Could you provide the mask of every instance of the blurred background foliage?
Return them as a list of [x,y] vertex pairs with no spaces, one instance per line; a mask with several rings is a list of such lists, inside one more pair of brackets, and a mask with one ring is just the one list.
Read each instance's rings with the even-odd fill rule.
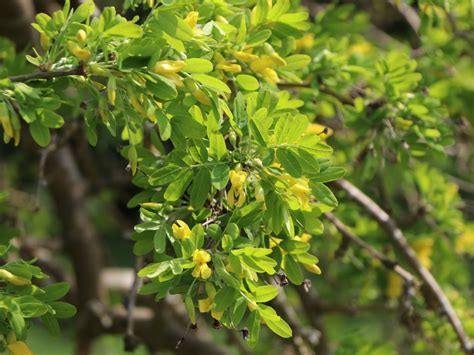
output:
[[[469,335],[474,338],[474,134],[472,127],[474,123],[474,6],[471,0],[412,0],[306,1],[299,3],[292,1],[294,7],[303,6],[310,12],[311,28],[295,45],[301,53],[311,54],[312,59],[301,85],[289,85],[286,89],[304,101],[303,112],[314,119],[314,130],[327,130],[327,142],[334,148],[336,165],[343,165],[348,171],[346,177],[380,204],[402,228],[423,264],[432,271],[456,309]],[[323,276],[311,277],[312,313],[302,304],[301,290],[288,289],[288,302],[294,307],[303,326],[320,330],[317,354],[460,354],[454,334],[446,322],[418,297],[405,296],[402,280],[356,246],[344,247],[341,236],[332,224],[326,222],[324,234],[312,238],[312,249],[319,258]],[[1,235],[14,226],[18,237],[17,252],[25,258],[43,258],[62,271],[52,276],[67,280],[72,267],[69,259],[61,253],[59,220],[54,210],[54,202],[38,173],[41,158],[26,150],[0,145]],[[83,134],[74,136],[74,157],[79,164],[86,193],[83,200],[85,209],[105,251],[107,266],[133,268],[135,262],[129,235],[138,217],[137,211],[127,209],[126,203],[136,191],[130,183],[115,142],[105,133],[92,153]],[[382,229],[342,192],[338,192],[339,206],[335,213],[354,233],[388,256],[399,259]],[[78,321],[63,322],[61,337],[53,338],[41,327],[32,327],[29,343],[37,354],[72,354]],[[257,354],[293,353],[291,347],[264,330],[259,343],[251,352]],[[0,45],[0,60],[13,74],[28,71],[21,54],[14,56],[8,42],[1,40]],[[123,350],[122,337],[107,335],[96,339],[93,354],[120,354]],[[222,346],[233,337],[208,327],[206,337]],[[110,302],[120,305],[124,300],[124,289],[110,290]],[[43,4],[24,1],[30,12],[44,11]],[[99,6],[110,5],[121,7],[121,1],[95,1]],[[229,353],[243,353],[239,347],[228,347]],[[147,353],[142,345],[134,353]],[[139,14],[147,10],[139,5],[136,10]]]

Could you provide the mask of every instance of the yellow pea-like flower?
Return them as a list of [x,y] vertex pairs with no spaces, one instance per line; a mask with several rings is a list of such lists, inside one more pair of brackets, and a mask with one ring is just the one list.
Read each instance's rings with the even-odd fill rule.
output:
[[300,49],[298,50],[305,49],[309,49],[313,47],[314,43],[314,34],[312,33],[307,32],[301,39],[296,40],[296,49]]
[[267,68],[271,68],[274,63],[271,57],[267,55],[264,55],[251,62],[250,67],[252,71],[259,73],[263,71],[263,70]]
[[191,92],[191,93],[196,100],[203,104],[208,106],[211,105],[211,101],[209,97],[200,89],[198,89]]
[[216,65],[216,69],[222,70],[228,72],[234,73],[241,72],[242,70],[240,65],[239,64],[231,63],[227,61],[226,61]]
[[80,43],[82,43],[86,41],[87,39],[87,34],[83,29],[79,29],[76,34],[76,40]]
[[208,279],[211,275],[212,273],[212,269],[206,264],[211,261],[211,256],[207,251],[198,249],[193,252],[193,262],[195,263],[195,267],[192,272],[192,276],[196,278],[200,277],[204,279]]
[[333,134],[333,130],[330,128],[320,124],[316,123],[312,123],[308,125],[308,126],[305,133],[308,134],[314,134],[319,135],[322,140],[324,140],[331,136]]
[[138,100],[136,96],[132,95],[131,97],[130,95],[130,101],[132,105],[135,109],[136,111],[145,116],[146,116],[146,113],[142,105]]
[[88,49],[84,49],[80,47],[77,43],[70,41],[68,41],[67,46],[68,46],[68,50],[77,58],[81,60],[86,61],[90,59],[91,57],[91,53]]
[[199,36],[202,35],[202,30],[198,28],[197,29],[197,24],[199,16],[199,13],[195,11],[192,11],[188,13],[184,20],[185,24],[186,23],[192,28],[194,37],[195,36]]
[[303,233],[301,236],[296,236],[294,239],[299,241],[308,242],[310,241],[312,237],[311,235],[307,233]]
[[248,177],[248,173],[239,169],[231,170],[229,174],[229,179],[231,183],[231,187],[228,193],[227,200],[230,206],[235,206],[241,207],[245,203],[246,195],[244,188],[244,185]]
[[251,53],[246,52],[242,51],[233,51],[232,53],[235,58],[243,62],[250,62],[254,61],[258,59],[258,56]]
[[8,344],[7,347],[9,351],[9,355],[33,355],[33,352],[28,348],[27,344],[21,341],[15,341],[15,342]]
[[322,272],[318,265],[314,264],[303,264],[304,268],[308,271],[315,274],[320,275]]
[[2,279],[14,285],[18,286],[22,286],[31,284],[31,281],[25,278],[19,277],[4,269],[0,269],[0,279]]
[[191,237],[191,231],[189,227],[185,222],[181,220],[177,220],[172,226],[172,228],[173,236],[177,239],[181,240],[187,238]]
[[213,319],[219,320],[222,318],[223,312],[218,312],[214,310],[214,302],[215,296],[217,292],[213,286],[208,287],[207,283],[206,285],[206,289],[208,293],[208,298],[198,300],[198,307],[200,312],[202,313],[206,313],[211,312],[211,315]]
[[155,73],[160,74],[166,75],[167,74],[177,73],[181,71],[185,66],[185,62],[180,60],[165,60],[155,63],[154,70]]
[[279,83],[280,81],[278,75],[274,69],[270,68],[264,68],[261,73],[265,80],[270,83],[275,84]]
[[44,32],[40,32],[40,44],[43,49],[46,50],[50,47],[50,40],[48,36]]

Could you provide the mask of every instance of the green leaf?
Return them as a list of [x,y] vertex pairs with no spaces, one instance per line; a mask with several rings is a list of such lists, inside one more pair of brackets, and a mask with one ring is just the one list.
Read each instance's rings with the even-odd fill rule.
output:
[[190,202],[192,207],[196,209],[202,208],[207,198],[209,191],[211,187],[211,177],[208,170],[205,168],[201,168],[193,180],[193,183],[191,189]]
[[52,336],[59,336],[60,332],[59,324],[56,318],[50,313],[47,313],[41,316],[41,320],[43,324]]
[[312,192],[318,200],[324,204],[329,206],[332,207],[337,207],[338,203],[337,199],[332,192],[328,187],[321,183],[311,183]]
[[255,302],[266,302],[270,301],[276,297],[277,297],[278,293],[278,288],[272,285],[266,285],[264,286],[260,286],[256,288],[254,292],[255,298]]
[[25,337],[24,336],[26,331],[26,324],[24,318],[17,312],[13,312],[13,311],[8,313],[9,322],[11,327],[17,338],[21,339]]
[[310,176],[311,181],[314,182],[320,183],[324,183],[336,180],[343,177],[344,176],[346,172],[344,168],[340,167],[330,167],[322,171],[318,174],[317,174]]
[[53,111],[45,109],[44,108],[40,114],[40,120],[43,126],[50,128],[59,128],[63,126],[64,122],[64,121],[63,117],[57,114]]
[[237,294],[237,290],[233,288],[229,287],[225,287],[221,289],[217,292],[217,293],[214,300],[215,305],[214,307],[215,311],[219,312],[223,312],[229,308],[234,302],[236,298]]
[[167,188],[165,192],[164,197],[167,201],[171,201],[172,202],[176,201],[181,197],[188,186],[191,183],[193,175],[192,171],[186,170],[176,177],[176,180],[171,183]]
[[292,71],[305,68],[309,65],[311,61],[311,57],[307,55],[301,54],[297,54],[285,58],[287,65],[282,68],[284,70]]
[[156,263],[153,263],[146,266],[139,271],[138,274],[139,277],[146,277],[153,278],[158,276],[167,270],[168,270],[169,266],[170,266],[169,262],[160,262]]
[[300,137],[305,131],[307,127],[308,123],[308,119],[305,115],[297,114],[298,115],[290,116],[292,115],[283,116],[278,120],[275,126],[275,135],[277,144],[288,143],[293,143],[298,141]]
[[149,74],[155,81],[147,80],[146,87],[153,95],[159,99],[166,101],[175,99],[177,96],[177,90],[174,82],[167,78],[163,76],[158,74],[153,74],[151,73]]
[[66,295],[69,291],[70,287],[68,283],[66,282],[59,282],[61,283],[50,284],[52,285],[47,285],[43,287],[44,294],[37,294],[36,297],[40,300],[44,302],[49,302],[54,301],[60,299]]
[[155,186],[159,186],[168,184],[174,181],[179,173],[184,169],[188,169],[189,168],[184,168],[174,164],[170,164],[153,172],[150,176],[148,181],[150,185]]
[[157,110],[155,111],[157,118],[157,122],[161,140],[164,141],[168,140],[170,138],[172,131],[172,127],[170,121],[166,116],[161,110]]
[[268,327],[276,334],[284,338],[288,338],[292,336],[292,332],[291,328],[281,317],[277,315],[274,309],[270,307],[264,305],[260,305],[260,314],[263,319]]
[[303,241],[293,240],[285,240],[279,244],[282,248],[292,254],[299,254],[304,253],[308,251],[310,247],[309,243]]
[[267,29],[257,32],[255,32],[248,36],[247,41],[246,40],[247,45],[251,47],[256,46],[268,40],[272,34],[271,30]]
[[76,313],[76,308],[72,305],[68,303],[64,302],[52,302],[50,303],[51,307],[55,310],[55,317],[58,318],[68,318],[73,317]]
[[29,129],[32,137],[37,144],[43,147],[46,147],[50,142],[50,133],[48,128],[42,125],[39,121],[40,120],[36,120],[29,125]]
[[15,299],[16,302],[19,306],[21,310],[21,313],[24,318],[34,318],[39,317],[44,314],[48,312],[48,307],[35,297],[31,296],[23,296]]
[[190,295],[189,295],[185,297],[185,307],[189,317],[192,324],[196,324],[196,320],[195,309],[193,301]]
[[292,150],[283,148],[278,148],[276,154],[279,161],[287,172],[292,176],[297,178],[302,176],[302,168],[298,161],[298,157]]
[[236,77],[236,82],[239,87],[244,90],[250,91],[254,91],[259,89],[260,85],[259,86],[259,81],[253,76],[246,74],[241,74]]
[[163,224],[154,234],[153,243],[155,252],[158,254],[164,253],[166,249],[166,241],[167,235],[166,228]]
[[222,81],[214,77],[204,74],[193,74],[192,77],[206,87],[220,94],[221,93],[231,93],[231,91],[229,87]]
[[212,169],[211,174],[211,178],[212,186],[218,190],[221,190],[225,188],[228,182],[230,169],[229,168],[226,164],[218,164]]
[[185,67],[183,70],[189,73],[205,73],[212,72],[213,70],[213,66],[212,62],[206,59],[198,58],[190,58],[185,61]]
[[166,33],[171,36],[182,41],[191,41],[193,38],[193,33],[191,27],[185,23],[182,19],[177,17],[172,11],[158,11],[157,16],[157,20],[158,28]]
[[304,276],[302,271],[299,265],[295,260],[290,254],[286,254],[284,257],[284,269],[288,278],[292,283],[296,285],[300,285],[303,281]]
[[142,36],[143,32],[142,28],[138,25],[131,22],[125,21],[127,22],[122,22],[110,28],[103,33],[104,38],[105,37],[112,36],[119,36],[131,38],[139,38]]
[[259,312],[255,310],[255,311],[251,312],[247,319],[246,324],[249,332],[249,336],[248,343],[250,347],[254,347],[257,344],[259,336],[260,328],[260,314]]
[[212,152],[217,158],[219,160],[221,160],[227,153],[227,149],[225,143],[224,136],[220,133],[210,133],[209,135],[208,133],[210,148]]

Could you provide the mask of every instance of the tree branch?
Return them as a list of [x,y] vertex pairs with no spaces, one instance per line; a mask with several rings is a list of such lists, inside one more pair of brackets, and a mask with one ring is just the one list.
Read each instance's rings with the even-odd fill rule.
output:
[[423,281],[428,289],[439,304],[456,334],[462,349],[466,354],[471,355],[474,353],[474,347],[470,339],[466,333],[461,322],[449,300],[432,274],[422,265],[417,257],[415,252],[409,245],[403,233],[390,216],[376,203],[355,186],[348,181],[343,179],[333,184],[340,189],[345,191],[351,199],[360,205],[368,214],[372,216],[385,231],[392,241],[398,248],[402,254]]
[[35,73],[12,76],[8,78],[11,82],[25,82],[34,80],[49,79],[61,77],[77,75],[84,76],[86,75],[84,65],[79,65],[67,70],[53,71],[37,72]]
[[341,221],[335,216],[331,212],[325,213],[326,218],[332,223],[343,236],[352,242],[368,252],[372,257],[381,261],[384,266],[388,269],[396,273],[405,280],[408,284],[413,285],[417,285],[417,280],[410,272],[406,270],[397,263],[397,261],[391,259],[374,248],[369,244],[357,236]]

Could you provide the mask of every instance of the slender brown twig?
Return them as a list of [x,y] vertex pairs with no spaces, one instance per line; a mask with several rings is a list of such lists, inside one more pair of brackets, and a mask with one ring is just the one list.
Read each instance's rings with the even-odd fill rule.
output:
[[396,224],[394,220],[374,201],[358,188],[346,180],[342,179],[334,183],[336,187],[346,192],[350,198],[362,207],[385,231],[395,245],[424,283],[426,287],[434,297],[448,319],[451,326],[456,334],[462,349],[466,355],[474,355],[474,347],[472,341],[466,333],[461,322],[449,300],[434,277],[429,270],[425,268],[417,257],[415,252],[408,243],[406,238],[401,230]]
[[360,238],[351,231],[348,226],[347,226],[334,215],[329,212],[325,214],[326,218],[333,224],[342,235],[353,243],[365,250],[373,257],[381,261],[384,266],[388,269],[396,273],[405,280],[404,281],[414,286],[417,282],[416,278],[408,271],[399,265],[396,261],[391,259],[385,255],[374,248],[369,244]]

